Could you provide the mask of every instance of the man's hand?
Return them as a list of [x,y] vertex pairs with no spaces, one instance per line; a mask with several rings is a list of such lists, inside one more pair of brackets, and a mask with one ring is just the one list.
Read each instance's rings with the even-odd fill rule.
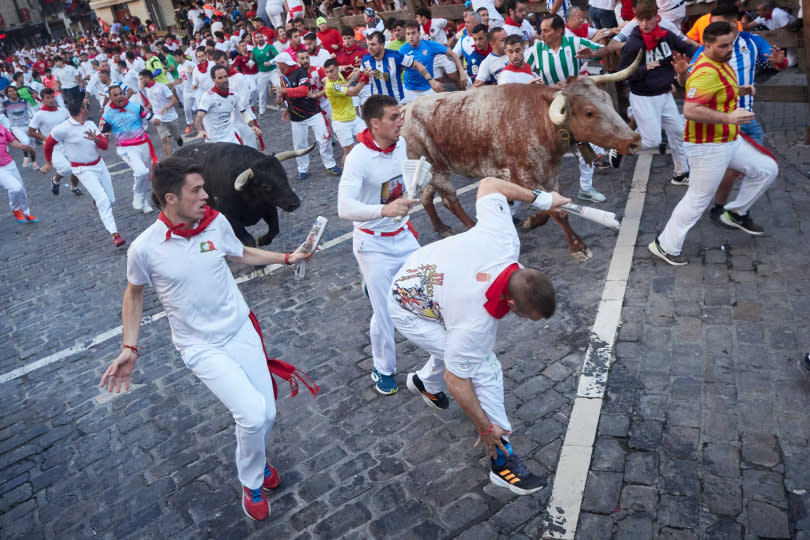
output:
[[442,83],[435,79],[431,79],[429,82],[430,87],[434,90],[434,92],[440,93],[445,91],[445,87]]
[[403,197],[401,197],[383,206],[381,215],[384,217],[395,217],[407,215],[411,207],[418,202],[418,199],[410,199]]
[[551,208],[557,208],[564,205],[573,202],[570,198],[560,195],[558,192],[554,191],[550,193],[552,197],[552,201]]
[[650,71],[656,68],[660,67],[660,62],[656,61],[652,61],[648,63],[647,62],[646,67],[647,71]]
[[742,108],[736,108],[733,112],[729,114],[729,123],[738,125],[750,123],[754,118],[754,113]]
[[740,86],[739,87],[739,95],[742,96],[748,95],[755,96],[756,92],[755,87],[752,85],[742,85]]
[[314,256],[315,252],[310,253],[306,254],[303,251],[303,244],[290,254],[289,260],[291,265],[303,261],[308,261]]
[[274,86],[273,89],[273,91],[282,96],[285,95],[286,95],[286,88],[282,86]]
[[22,145],[20,149],[24,151],[31,152],[35,152],[35,148],[33,146],[29,145]]
[[159,124],[161,123],[159,119],[160,118],[158,118],[155,116],[152,121],[155,126],[161,125]]
[[262,131],[261,130],[258,126],[254,124],[255,125],[250,126],[254,134],[258,137],[262,135]]
[[49,172],[53,167],[52,163],[50,162],[46,162],[43,166],[38,169],[41,173],[45,174]]
[[476,448],[483,443],[486,455],[494,459],[497,458],[497,449],[500,448],[505,455],[509,454],[502,442],[502,436],[511,434],[492,423],[492,428],[490,432],[486,434],[480,434],[474,446]]
[[576,57],[582,59],[589,59],[597,57],[596,52],[591,49],[587,47],[584,47],[577,52]]
[[120,393],[123,382],[126,390],[130,390],[130,376],[135,366],[137,355],[132,349],[123,349],[118,357],[112,362],[103,375],[100,382],[100,387],[107,385],[108,392],[112,392],[114,387],[116,388],[116,393]]
[[91,130],[88,129],[85,133],[85,134],[84,138],[91,141],[95,142],[96,140],[96,133]]
[[542,77],[535,77],[528,83],[531,84],[536,84],[542,86],[546,85],[545,84],[544,81]]
[[677,74],[682,74],[687,72],[689,68],[689,58],[684,54],[673,51],[672,54],[672,65],[674,69]]
[[199,139],[201,138],[205,139],[207,138],[207,134],[205,130],[198,130],[198,132],[195,138],[195,139]]
[[776,47],[772,47],[770,54],[763,55],[768,58],[769,62],[772,67],[783,66],[785,63],[785,55],[784,50],[780,49]]

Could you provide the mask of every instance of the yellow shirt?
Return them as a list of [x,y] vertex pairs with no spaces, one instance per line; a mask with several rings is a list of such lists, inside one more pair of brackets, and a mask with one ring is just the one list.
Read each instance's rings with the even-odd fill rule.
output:
[[[697,103],[711,109],[727,113],[733,112],[737,108],[739,92],[736,71],[727,63],[718,63],[708,58],[705,53],[701,53],[695,63],[691,74],[686,82],[686,92],[685,101]],[[703,123],[687,120],[684,133],[684,141],[692,143],[720,143],[734,141],[739,133],[739,126],[735,124],[719,124]]]
[[340,74],[337,80],[333,81],[327,77],[325,80],[325,94],[332,107],[332,120],[342,122],[348,122],[353,120],[357,117],[355,109],[353,105],[352,98],[346,95],[349,87],[344,77]]

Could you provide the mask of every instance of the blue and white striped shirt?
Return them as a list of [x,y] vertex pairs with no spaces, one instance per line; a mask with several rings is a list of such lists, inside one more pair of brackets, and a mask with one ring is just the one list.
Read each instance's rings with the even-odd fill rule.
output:
[[373,58],[371,54],[367,54],[362,57],[361,63],[363,68],[373,70],[370,79],[372,94],[379,94],[388,95],[394,97],[398,102],[404,99],[403,73],[405,69],[411,67],[414,61],[413,57],[407,57],[396,51],[386,49],[382,59],[378,60]]
[[[739,86],[754,84],[757,64],[768,63],[768,58],[764,55],[771,54],[772,47],[764,38],[759,35],[741,31],[734,43],[734,50],[731,58],[727,63],[735,68]],[[739,107],[753,112],[754,95],[739,96]],[[693,64],[704,49],[702,45],[695,53],[692,60]]]

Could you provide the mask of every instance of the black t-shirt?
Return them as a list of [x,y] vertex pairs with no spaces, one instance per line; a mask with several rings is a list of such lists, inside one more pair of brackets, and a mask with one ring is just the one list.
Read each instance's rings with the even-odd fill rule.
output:
[[[321,112],[317,99],[308,97],[295,98],[287,94],[287,101],[289,105],[290,119],[293,122],[303,121]],[[309,74],[303,68],[299,67],[281,77],[282,85],[286,88],[298,88],[303,87],[310,88]]]

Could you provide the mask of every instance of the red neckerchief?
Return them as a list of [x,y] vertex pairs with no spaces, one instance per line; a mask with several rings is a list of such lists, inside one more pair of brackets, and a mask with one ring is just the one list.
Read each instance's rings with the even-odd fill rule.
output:
[[121,107],[117,107],[112,101],[109,103],[109,106],[113,109],[115,109],[123,111],[127,106],[129,102],[128,103],[128,99],[125,99],[124,103]]
[[764,20],[770,20],[772,16],[772,10],[769,14],[763,17]]
[[284,74],[286,76],[290,75],[291,73],[299,68],[299,67],[297,64],[289,68]]
[[228,76],[231,77],[238,73],[232,65],[229,66]]
[[206,64],[200,63],[197,64],[197,68],[201,74],[202,72],[204,75],[207,71],[207,61],[204,63]]
[[213,91],[222,97],[227,98],[230,93],[229,89],[225,91],[220,90],[215,84],[211,89]]
[[587,39],[588,35],[588,24],[582,24],[578,29],[574,29],[566,25],[566,28],[570,31],[576,36],[580,38],[584,38]]
[[173,224],[164,214],[161,210],[157,219],[167,225],[168,229],[166,233],[166,240],[170,239],[172,233],[185,238],[190,238],[203,232],[217,216],[220,213],[206,205],[205,208],[205,213],[198,226],[194,228],[190,228],[184,223]]
[[519,27],[522,25],[517,23],[510,17],[512,16],[507,16],[504,22],[504,25],[509,25],[517,27]]
[[385,154],[389,154],[394,151],[396,146],[396,142],[390,146],[385,149],[378,147],[373,137],[368,128],[367,128],[357,135],[358,141],[360,142],[370,149]]
[[48,106],[42,105],[41,110],[48,111],[57,111],[59,107],[55,106]]
[[156,81],[154,79],[149,82],[149,83],[145,85],[146,88],[150,88],[153,87]]
[[511,275],[520,268],[517,263],[513,263],[508,266],[500,273],[485,293],[487,300],[484,304],[484,307],[491,316],[497,319],[503,318],[510,310],[507,303],[508,293],[508,285]]
[[431,26],[432,20],[427,20],[429,21],[422,26],[424,33],[428,36],[432,35],[431,34]]
[[[650,33],[641,32],[642,37],[645,45],[646,50],[651,50],[656,48],[661,39],[663,39],[667,34],[667,30],[662,29],[657,23],[655,27]],[[660,16],[659,19],[660,22]]]
[[473,50],[480,55],[485,57],[490,54],[492,50],[491,46],[487,46],[489,47],[484,51],[479,50],[474,44],[473,46]]
[[517,67],[510,63],[508,63],[503,69],[503,71],[507,71],[519,73],[523,73],[531,75],[532,73],[531,67],[525,62],[522,67]]

